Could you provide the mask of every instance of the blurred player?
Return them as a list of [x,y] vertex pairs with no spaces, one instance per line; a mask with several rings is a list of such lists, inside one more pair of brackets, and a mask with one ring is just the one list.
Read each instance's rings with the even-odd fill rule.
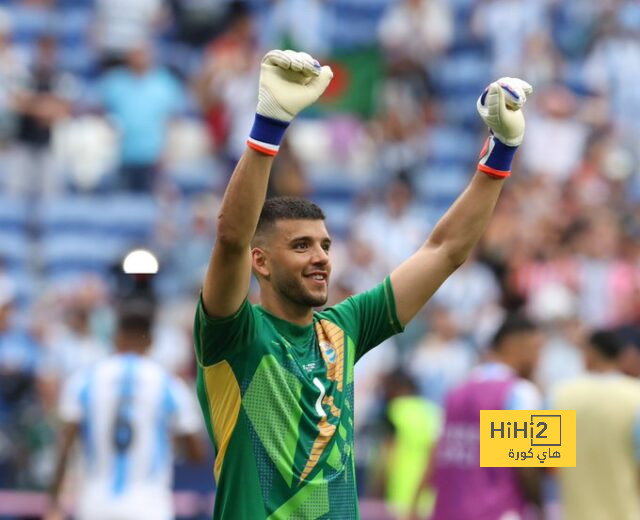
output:
[[382,462],[382,468],[384,475],[384,492],[385,502],[393,511],[398,519],[407,518],[413,507],[425,515],[432,510],[434,498],[433,490],[426,486],[420,489],[422,478],[429,463],[442,426],[442,411],[439,406],[419,395],[417,385],[408,374],[402,371],[395,371],[385,377],[382,382],[386,403],[385,415],[387,430],[387,436],[378,457],[378,463]]
[[624,349],[624,342],[612,332],[596,331],[591,335],[583,353],[588,374],[558,386],[551,400],[552,409],[576,410],[577,443],[576,468],[559,468],[558,475],[563,512],[565,520],[578,520],[605,519],[628,520],[640,518],[640,380],[619,373],[619,358]]
[[84,520],[168,520],[174,517],[171,487],[173,460],[172,438],[174,434],[184,445],[186,452],[192,460],[202,460],[204,452],[199,434],[201,422],[196,403],[186,385],[144,355],[150,345],[153,312],[147,303],[133,300],[124,304],[119,313],[115,343],[117,352],[89,369],[76,373],[63,389],[60,405],[60,415],[63,422],[61,446],[52,489],[52,503],[46,519],[64,518],[60,501],[61,490],[73,442],[80,436],[83,458],[83,472],[78,491],[75,519]]
[[521,317],[514,315],[507,317],[494,336],[488,360],[473,370],[467,382],[452,390],[446,399],[444,429],[436,450],[431,479],[436,490],[436,501],[432,520],[517,520],[526,518],[527,502],[540,504],[540,474],[538,468],[480,468],[480,443],[479,438],[480,410],[539,410],[543,404],[540,393],[529,380],[537,362],[543,339],[540,333],[531,322]]
[[[351,519],[359,517],[354,473],[353,444],[353,365],[362,355],[393,334],[400,333],[442,283],[466,259],[487,225],[524,133],[524,118],[520,109],[532,87],[518,79],[506,78],[491,84],[478,101],[479,112],[492,130],[471,183],[437,225],[422,247],[373,289],[349,298],[334,307],[314,312],[327,301],[331,264],[329,253],[331,242],[320,207],[299,197],[264,200],[272,162],[290,120],[322,94],[332,78],[332,72],[303,52],[270,50],[262,61],[257,112],[247,147],[229,182],[218,219],[216,239],[196,315],[194,329],[198,367],[198,395],[217,455],[214,474],[218,483],[214,519],[255,520],[268,518]],[[252,305],[247,298],[252,270],[259,281],[262,305]]]

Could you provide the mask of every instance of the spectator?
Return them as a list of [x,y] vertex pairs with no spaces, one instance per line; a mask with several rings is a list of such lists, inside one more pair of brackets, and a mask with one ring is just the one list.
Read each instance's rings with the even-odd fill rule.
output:
[[87,369],[109,354],[109,347],[96,332],[94,319],[100,306],[104,304],[104,288],[99,280],[92,280],[88,278],[81,278],[73,288],[66,293],[59,304],[62,309],[61,322],[45,323],[44,340],[47,347],[47,353],[44,357],[40,375],[54,398],[52,403],[56,403],[62,384],[78,371],[83,369]]
[[600,27],[604,29],[592,48],[584,63],[584,80],[588,88],[595,94],[602,97],[606,101],[609,108],[609,117],[615,122],[621,136],[626,130],[637,136],[640,129],[636,115],[640,109],[640,94],[633,86],[640,76],[640,43],[638,39],[640,28],[638,13],[640,8],[635,2],[625,2],[620,8],[611,11],[604,17]]
[[618,161],[612,160],[623,148],[611,129],[598,129],[591,132],[585,144],[580,164],[569,180],[568,192],[577,205],[585,206],[599,206],[604,204],[615,197],[616,184],[624,186],[625,181],[633,170],[633,164],[628,170],[621,166]]
[[[219,207],[220,199],[214,195],[207,194],[195,198],[191,204],[191,213],[186,224],[187,234],[182,228],[178,227],[180,223],[175,220],[172,223],[175,227],[169,231],[164,244],[167,249],[167,255],[172,281],[188,294],[200,291],[202,277],[206,270],[211,251],[210,240],[215,236],[216,230],[209,217],[212,210]],[[177,243],[178,247],[169,247],[172,242]]]
[[391,62],[412,63],[414,67],[425,67],[429,60],[442,54],[453,41],[453,16],[450,8],[447,3],[440,0],[403,0],[392,4],[382,18],[379,29],[379,37],[382,45]]
[[630,316],[629,312],[634,310],[631,304],[635,297],[635,271],[632,265],[620,256],[621,232],[616,216],[607,208],[593,208],[584,223],[584,227],[578,236],[577,245],[579,257],[578,265],[579,281],[579,312],[584,323],[597,327],[622,325],[635,316]]
[[353,228],[356,239],[365,240],[372,246],[375,253],[384,263],[387,270],[394,268],[419,248],[429,230],[424,218],[415,214],[414,193],[408,174],[402,172],[393,179],[385,191],[383,204],[375,205],[362,214],[355,217]]
[[545,3],[537,0],[484,0],[475,4],[472,21],[472,31],[477,37],[488,40],[491,50],[494,76],[521,76],[524,62],[523,58],[530,38],[536,37],[547,25]]
[[68,74],[61,73],[58,67],[57,50],[57,41],[53,35],[45,35],[37,41],[35,56],[28,72],[28,83],[14,96],[14,106],[18,115],[17,128],[17,136],[18,146],[14,154],[14,173],[9,180],[9,191],[17,196],[34,195],[49,198],[59,194],[64,187],[64,180],[60,168],[52,154],[51,147],[52,132],[55,125],[70,115],[72,99],[74,95],[74,79]]
[[503,311],[500,305],[501,294],[500,287],[495,275],[487,265],[479,261],[475,254],[448,279],[434,296],[434,303],[446,310],[453,322],[452,326],[459,330],[460,335],[467,337],[476,348],[487,343],[491,334],[503,317]]
[[175,298],[165,302],[160,302],[158,306],[158,316],[153,331],[153,342],[148,351],[148,357],[173,375],[186,379],[195,375],[195,359],[192,342],[192,330],[191,315],[193,311],[192,306],[186,306]]
[[483,468],[479,466],[479,433],[480,411],[485,409],[504,410],[535,410],[541,408],[541,395],[529,380],[535,368],[543,338],[533,323],[519,316],[509,315],[494,336],[487,361],[473,370],[467,382],[451,391],[446,400],[445,409],[444,429],[435,454],[433,470],[433,483],[437,492],[433,520],[496,520],[509,517],[521,518],[531,503],[539,505],[541,501],[540,488],[540,477],[536,468]]
[[177,33],[177,38],[181,41],[196,48],[204,45],[221,30],[226,21],[226,17],[230,9],[229,4],[232,2],[224,0],[198,0],[194,1],[176,0],[169,0],[168,3],[171,10],[176,27]]
[[570,2],[552,1],[549,5],[554,43],[557,48],[567,59],[572,60],[584,57],[593,44],[595,39],[602,30],[603,22],[608,16],[618,0],[603,0],[599,2],[593,2],[589,0],[574,0]]
[[126,64],[130,52],[138,49],[140,41],[152,41],[162,18],[162,0],[97,0],[95,8],[95,42],[100,55],[101,67],[107,68]]
[[201,74],[195,78],[195,89],[205,118],[208,124],[210,135],[215,148],[232,162],[239,157],[244,149],[246,136],[250,128],[257,100],[254,87],[258,79],[256,73],[261,54],[256,41],[253,24],[253,19],[248,9],[239,3],[232,12],[225,31],[206,48]]
[[[282,41],[288,42],[286,46],[295,49],[302,49],[306,52],[320,59],[330,54],[333,33],[331,29],[334,22],[332,18],[333,10],[330,4],[323,0],[276,0],[273,4],[273,8],[261,25],[267,27],[265,34],[261,35],[263,45],[279,47]],[[298,23],[301,18],[306,19],[304,24]]]
[[441,406],[444,404],[445,397],[452,388],[462,383],[476,362],[476,355],[470,342],[462,336],[450,311],[443,307],[435,305],[430,308],[428,316],[428,331],[408,356],[407,369],[417,383],[422,396]]
[[372,287],[387,271],[387,266],[384,258],[382,258],[369,241],[359,231],[355,230],[347,239],[343,248],[344,258],[340,258],[340,250],[336,254],[336,278],[340,280],[350,288],[350,294],[356,294]]
[[[528,129],[527,142],[523,145],[522,164],[526,170],[535,174],[549,176],[558,184],[565,182],[579,167],[583,154],[589,132],[589,127],[577,119],[576,114],[578,107],[577,99],[570,91],[562,87],[555,86],[543,91],[536,100],[536,110],[532,115]],[[545,161],[540,161],[538,157],[545,156]]]
[[120,134],[120,169],[118,175],[118,184],[121,189],[134,192],[150,192],[158,183],[158,177],[161,173],[163,153],[168,127],[172,117],[178,114],[184,94],[181,84],[166,70],[154,64],[151,47],[146,43],[138,43],[137,47],[127,53],[126,66],[107,72],[102,78],[99,85],[101,102]]
[[[514,220],[512,229],[513,235],[504,236],[510,240],[510,244],[504,243],[510,255],[504,266],[505,271],[503,280],[508,297],[517,305],[523,305],[537,292],[549,284],[561,285],[577,293],[579,285],[579,269],[575,251],[576,237],[581,229],[566,201],[562,200],[556,187],[550,182],[538,177],[533,177],[517,187],[520,210],[509,216]],[[553,216],[548,215],[545,209],[550,203],[564,210]]]
[[15,320],[16,288],[7,275],[0,275],[0,488],[11,488],[28,483],[29,457],[29,439],[27,435],[29,419],[33,419],[32,409],[37,406],[36,377],[40,356],[40,346],[32,336],[17,325]]
[[428,152],[424,145],[428,130],[428,121],[433,120],[434,116],[432,108],[429,103],[432,90],[431,81],[426,74],[422,70],[408,81],[404,76],[398,80],[390,79],[383,88],[380,96],[382,105],[379,116],[370,127],[376,153],[375,164],[384,171],[407,171],[421,166],[428,157]]
[[310,191],[310,187],[306,177],[305,170],[300,159],[287,141],[284,141],[274,165],[274,169],[269,183],[267,196],[297,196],[302,197],[309,196]]
[[608,518],[631,519],[640,517],[640,482],[638,470],[640,462],[640,382],[619,372],[619,358],[625,345],[617,335],[609,331],[599,330],[593,332],[584,350],[585,363],[589,374],[562,384],[555,391],[550,404],[555,409],[576,410],[577,446],[575,468],[559,468],[558,476],[563,513],[566,520],[584,520]]
[[554,46],[550,35],[544,31],[538,31],[527,40],[524,51],[524,56],[522,66],[522,76],[539,90],[543,89],[556,83],[562,78],[562,74],[564,63],[558,51]]
[[[26,59],[11,42],[12,22],[9,12],[0,7],[0,147],[4,147],[15,135],[17,123],[17,116],[15,112],[13,102],[16,92],[25,85],[28,77]],[[10,179],[3,179],[4,183]]]

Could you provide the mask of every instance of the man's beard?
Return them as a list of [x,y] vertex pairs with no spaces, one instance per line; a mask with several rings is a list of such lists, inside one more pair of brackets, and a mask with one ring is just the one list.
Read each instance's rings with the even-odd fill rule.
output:
[[316,295],[311,293],[303,284],[301,280],[292,276],[288,276],[281,279],[273,279],[277,292],[290,301],[300,306],[313,307],[318,307],[323,305],[327,302],[328,294],[320,294]]

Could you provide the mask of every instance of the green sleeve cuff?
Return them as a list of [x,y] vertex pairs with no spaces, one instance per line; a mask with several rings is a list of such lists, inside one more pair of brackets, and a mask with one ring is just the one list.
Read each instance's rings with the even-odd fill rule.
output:
[[390,276],[387,276],[383,282],[384,286],[384,292],[387,311],[389,321],[393,329],[394,333],[399,333],[404,332],[405,328],[400,322],[398,318],[397,313],[395,298],[391,281]]
[[205,310],[202,298],[202,290],[199,295],[198,307],[197,311],[201,319],[205,320],[207,323],[216,324],[222,324],[229,321],[236,319],[239,314],[243,311],[245,306],[249,304],[249,300],[247,296],[235,313],[229,316],[220,318],[209,315]]

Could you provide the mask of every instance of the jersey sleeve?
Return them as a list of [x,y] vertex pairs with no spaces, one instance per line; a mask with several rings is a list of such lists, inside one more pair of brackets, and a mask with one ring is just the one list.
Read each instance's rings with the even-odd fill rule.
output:
[[250,302],[246,298],[236,313],[232,316],[220,319],[209,316],[204,309],[201,296],[197,308],[194,323],[194,341],[197,361],[202,366],[209,366],[238,354],[248,347],[255,339],[257,335],[257,329],[255,312]]
[[382,283],[369,290],[350,297],[328,310],[334,313],[336,319],[354,339],[356,345],[355,360],[359,359],[368,351],[390,337],[398,333],[403,332],[404,328],[400,323],[397,316],[395,300],[389,276]]

